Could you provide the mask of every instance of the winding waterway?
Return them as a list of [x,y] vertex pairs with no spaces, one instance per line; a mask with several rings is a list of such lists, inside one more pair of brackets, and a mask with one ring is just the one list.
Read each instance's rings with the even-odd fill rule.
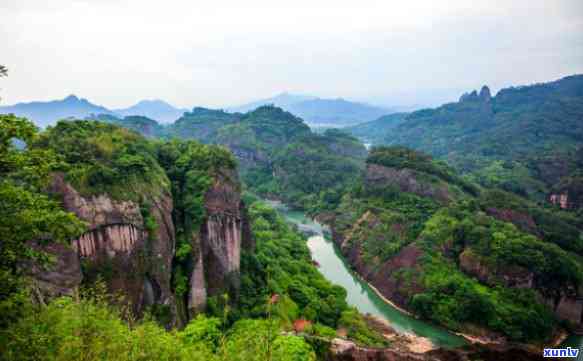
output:
[[279,203],[270,202],[288,221],[297,225],[301,230],[312,234],[308,239],[308,246],[314,260],[318,263],[321,273],[332,282],[345,288],[347,292],[347,302],[351,305],[357,307],[360,312],[380,317],[388,321],[395,330],[402,333],[410,333],[430,339],[437,346],[449,348],[461,346],[466,343],[465,339],[444,329],[415,318],[399,310],[386,302],[365,282],[352,272],[337,248],[332,241],[326,238],[324,227],[305,216],[302,212],[292,211]]

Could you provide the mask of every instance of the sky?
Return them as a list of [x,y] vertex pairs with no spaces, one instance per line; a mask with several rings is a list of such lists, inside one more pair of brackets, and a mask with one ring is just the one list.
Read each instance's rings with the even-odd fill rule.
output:
[[8,67],[10,76],[0,79],[0,95],[4,105],[24,101],[60,99],[72,93],[110,108],[125,107],[144,99],[163,99],[177,106],[190,108],[194,106],[223,107],[269,97],[284,91],[333,98],[340,97],[388,106],[431,105],[457,99],[461,92],[489,85],[494,92],[503,87],[555,80],[564,76],[583,72],[583,1],[579,0],[432,0],[360,0],[356,1],[328,0],[253,0],[237,1],[215,0],[165,1],[131,0],[0,0],[0,63]]

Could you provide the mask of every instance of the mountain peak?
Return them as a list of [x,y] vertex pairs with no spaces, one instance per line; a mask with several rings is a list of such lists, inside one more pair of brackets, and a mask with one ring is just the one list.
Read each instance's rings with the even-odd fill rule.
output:
[[479,95],[480,98],[484,101],[489,101],[491,98],[491,94],[490,90],[488,86],[484,85],[481,89]]
[[76,102],[80,100],[76,95],[72,94],[63,99],[63,101],[68,102]]
[[117,109],[113,111],[122,116],[138,115],[143,116],[165,123],[170,123],[181,117],[183,113],[189,111],[185,109],[176,108],[167,102],[160,99],[145,99],[127,108]]
[[140,105],[159,105],[170,106],[170,104],[160,99],[144,99],[146,100],[142,100],[135,104],[135,106]]

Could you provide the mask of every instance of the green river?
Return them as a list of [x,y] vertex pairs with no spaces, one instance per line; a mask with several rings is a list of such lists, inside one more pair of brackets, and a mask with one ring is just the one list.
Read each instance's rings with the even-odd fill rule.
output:
[[387,320],[396,331],[403,333],[412,333],[429,339],[437,346],[449,348],[460,346],[466,344],[465,339],[450,332],[445,329],[420,320],[404,313],[386,302],[375,293],[368,284],[360,279],[349,267],[333,242],[324,236],[325,230],[321,225],[305,216],[302,212],[288,210],[286,207],[276,202],[268,202],[275,208],[290,222],[296,224],[302,231],[306,231],[312,234],[308,239],[308,246],[312,254],[312,258],[319,264],[319,269],[324,276],[332,282],[345,288],[347,292],[347,302],[356,307],[363,313],[367,313]]

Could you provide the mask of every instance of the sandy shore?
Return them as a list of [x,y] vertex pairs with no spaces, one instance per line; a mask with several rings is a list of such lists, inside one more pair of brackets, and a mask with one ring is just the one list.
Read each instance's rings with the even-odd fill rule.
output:
[[397,305],[393,302],[387,298],[374,286],[370,283],[365,280],[360,274],[351,270],[351,272],[357,276],[361,281],[365,283],[385,302],[395,308],[401,312],[410,316],[415,317],[415,315]]
[[[456,332],[448,330],[447,331],[464,338],[471,343],[475,343],[484,345],[489,344],[503,344],[506,343],[502,340],[483,336],[479,336],[471,335],[460,332]],[[371,288],[382,300],[398,310],[403,313],[416,318],[416,315],[400,307],[390,300],[383,295],[378,289],[368,282],[360,275],[354,272],[357,276]],[[409,333],[402,333],[405,335],[413,336],[424,339],[423,338]],[[429,339],[428,341],[430,344],[431,342]]]

